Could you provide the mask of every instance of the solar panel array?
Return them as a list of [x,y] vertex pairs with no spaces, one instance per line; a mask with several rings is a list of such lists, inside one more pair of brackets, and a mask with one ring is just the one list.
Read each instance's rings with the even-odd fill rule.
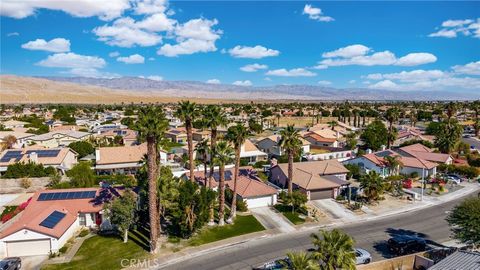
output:
[[39,224],[41,226],[52,229],[66,216],[66,214],[58,211],[54,211],[45,219]]
[[383,157],[381,158],[391,155],[391,152],[389,151],[384,151],[380,152],[374,154],[378,157]]
[[56,149],[58,150],[29,150],[26,152],[27,154],[36,153],[38,157],[56,157],[60,151],[60,150]]
[[182,132],[180,131],[176,130],[172,130],[168,132],[175,134],[179,134]]
[[83,199],[91,198],[95,198],[96,192],[97,191],[77,191],[73,192],[57,192],[45,193],[41,193],[38,198],[38,201],[61,200]]
[[21,159],[23,155],[22,152],[23,151],[7,151],[4,156],[0,159],[0,162],[8,162],[12,159],[16,159],[14,160],[17,161]]
[[[228,181],[233,179],[232,177],[233,175],[231,171],[225,171],[224,175],[225,181]],[[220,179],[220,173],[218,172],[214,172],[213,177],[216,181],[219,181]]]

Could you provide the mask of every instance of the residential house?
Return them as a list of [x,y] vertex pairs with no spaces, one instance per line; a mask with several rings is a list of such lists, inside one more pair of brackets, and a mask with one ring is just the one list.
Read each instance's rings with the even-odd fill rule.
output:
[[[101,175],[122,174],[135,174],[144,163],[144,158],[147,153],[147,145],[145,142],[144,144],[131,146],[109,147],[101,147],[95,150],[95,169],[96,173]],[[160,151],[160,162],[164,164],[167,163],[167,153],[163,151]]]
[[[262,207],[274,205],[277,203],[278,190],[270,185],[266,184],[260,180],[255,170],[252,167],[248,166],[239,168],[239,176],[237,179],[237,199],[246,202],[249,209],[257,207]],[[229,168],[225,170],[225,184],[227,189],[233,192],[234,176],[234,168]],[[195,171],[195,180],[203,185],[208,185],[208,178],[206,182],[204,176],[204,171]],[[218,171],[215,171],[213,177],[213,184],[212,189],[217,190],[219,185],[220,175]],[[186,174],[187,178],[188,174]]]
[[5,128],[10,129],[23,128],[30,123],[22,121],[21,121],[10,119],[12,120],[8,120],[1,123]]
[[168,139],[170,139],[172,142],[185,144],[187,141],[187,134],[185,128],[179,127],[181,128],[173,128],[166,131],[164,136]]
[[193,129],[192,135],[192,139],[195,141],[199,142],[206,139],[210,139],[211,132],[209,130]]
[[[258,148],[262,151],[266,153],[271,157],[278,157],[283,155],[284,154],[284,150],[279,146],[279,144],[281,137],[280,135],[271,135],[271,136],[258,140],[256,144]],[[310,142],[302,138],[301,137],[302,147],[302,153],[305,154],[310,152]]]
[[243,145],[241,147],[240,158],[243,160],[247,161],[248,164],[253,164],[259,161],[263,161],[267,160],[268,156],[265,152],[260,151],[255,144],[248,139],[247,139]]
[[29,144],[35,144],[47,148],[55,148],[61,146],[68,146],[70,143],[85,140],[87,140],[92,134],[88,132],[84,132],[72,130],[62,130],[60,131],[55,131],[29,137],[26,139]]
[[115,137],[119,136],[123,139],[122,140],[123,145],[128,146],[132,146],[136,144],[137,144],[137,135],[136,131],[128,129],[116,129],[112,130],[109,130],[105,132],[95,135],[95,137],[102,137],[107,139],[112,142],[115,138]]
[[433,150],[419,143],[395,149],[395,151],[404,156],[414,157],[432,162],[447,164],[453,164],[453,159],[450,154],[437,153]]
[[3,151],[0,155],[0,174],[6,171],[9,165],[11,165],[20,162],[26,163],[30,162],[34,163],[41,164],[46,167],[52,167],[56,169],[63,174],[67,171],[71,169],[74,165],[78,163],[77,158],[78,154],[69,148],[55,148],[49,149],[29,147],[16,150],[11,149]]
[[348,160],[343,163],[348,164],[354,164],[359,165],[363,172],[367,173],[370,171],[374,171],[381,175],[382,177],[386,177],[392,175],[385,157],[390,156],[399,156],[399,161],[402,165],[400,168],[400,173],[402,174],[409,175],[415,173],[420,176],[424,175],[425,177],[432,176],[436,176],[436,169],[438,165],[437,163],[429,161],[419,158],[411,156],[403,156],[398,153],[391,150],[385,150],[377,152],[371,153]]
[[33,136],[35,136],[35,134],[27,133],[23,132],[7,131],[0,131],[0,149],[4,149],[3,148],[5,144],[5,138],[8,136],[12,136],[16,138],[16,142],[13,144],[12,148],[17,149],[24,147],[27,143],[27,139]]
[[311,147],[339,147],[339,143],[337,139],[338,138],[325,137],[315,132],[308,132],[302,137],[306,140],[311,143]]
[[480,252],[469,251],[463,250],[458,250],[445,258],[429,268],[429,270],[458,270],[462,269],[469,270],[480,270]]
[[8,227],[2,229],[0,233],[0,257],[47,255],[51,253],[57,253],[65,244],[70,239],[82,228],[91,228],[99,226],[104,222],[103,213],[103,204],[116,197],[120,194],[116,189],[110,188],[81,188],[77,189],[43,190],[37,192],[33,195],[24,211],[19,213]]
[[[308,199],[313,200],[334,198],[341,193],[341,189],[348,187],[349,184],[346,180],[346,175],[349,170],[336,160],[332,159],[332,160],[301,162],[295,162],[293,165],[293,188],[300,190],[306,194]],[[288,163],[283,163],[273,166],[270,170],[270,181],[276,185],[284,188],[288,188]]]

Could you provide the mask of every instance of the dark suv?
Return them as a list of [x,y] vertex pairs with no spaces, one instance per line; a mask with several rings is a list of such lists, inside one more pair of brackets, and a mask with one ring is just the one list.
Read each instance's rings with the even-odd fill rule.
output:
[[5,258],[0,261],[0,270],[20,270],[21,268],[21,259],[18,257],[7,257],[9,258]]
[[389,239],[387,243],[389,251],[393,254],[398,255],[404,255],[417,252],[424,251],[426,248],[426,241],[423,239],[415,236],[399,235],[400,236],[395,236]]

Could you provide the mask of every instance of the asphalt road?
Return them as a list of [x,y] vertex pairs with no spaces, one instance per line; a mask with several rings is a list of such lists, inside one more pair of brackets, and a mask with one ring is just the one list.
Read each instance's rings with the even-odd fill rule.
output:
[[475,148],[480,150],[480,140],[473,138],[462,138],[462,141],[470,145],[475,147]]
[[[397,233],[423,236],[429,244],[434,246],[449,240],[450,230],[445,218],[450,210],[464,198],[461,198],[450,202],[416,211],[376,220],[344,226],[340,227],[355,239],[356,245],[369,251],[373,255],[373,262],[390,256],[386,250],[385,241],[392,235]],[[249,269],[277,258],[284,257],[286,252],[296,250],[307,250],[313,247],[309,235],[317,229],[278,235],[254,240],[220,249],[162,267],[157,269],[192,269],[199,270],[222,269]]]

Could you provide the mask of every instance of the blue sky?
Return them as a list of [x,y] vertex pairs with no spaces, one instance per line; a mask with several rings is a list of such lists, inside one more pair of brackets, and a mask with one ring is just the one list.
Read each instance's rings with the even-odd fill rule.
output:
[[480,2],[331,2],[215,1],[113,0],[107,1],[79,0],[74,4],[60,1],[54,2],[46,0],[26,1],[4,0],[1,9],[1,73],[37,76],[85,76],[96,77],[141,76],[158,80],[192,80],[215,83],[259,86],[281,84],[308,84],[335,87],[363,87],[392,90],[425,90],[480,91]]

